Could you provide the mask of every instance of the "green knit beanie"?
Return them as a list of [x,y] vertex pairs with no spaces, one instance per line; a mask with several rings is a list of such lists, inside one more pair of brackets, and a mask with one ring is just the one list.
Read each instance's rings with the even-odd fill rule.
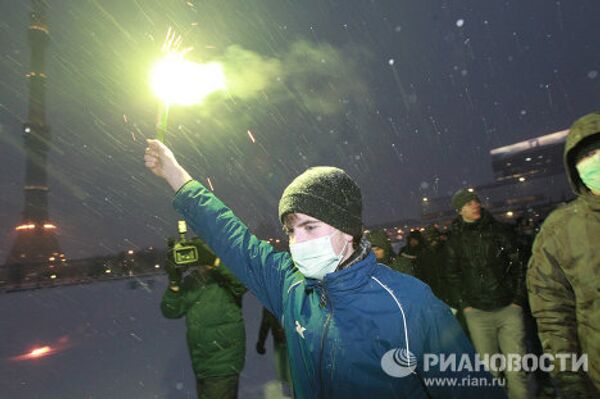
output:
[[451,201],[453,208],[460,211],[464,205],[473,200],[476,200],[477,202],[481,202],[479,198],[475,192],[471,190],[467,189],[459,189],[453,196]]
[[294,179],[284,191],[279,203],[279,217],[282,224],[286,215],[292,213],[302,213],[308,215],[328,224],[343,232],[356,237],[361,235],[363,230],[362,217],[362,199],[360,189],[350,176],[339,168],[322,166],[310,168]]

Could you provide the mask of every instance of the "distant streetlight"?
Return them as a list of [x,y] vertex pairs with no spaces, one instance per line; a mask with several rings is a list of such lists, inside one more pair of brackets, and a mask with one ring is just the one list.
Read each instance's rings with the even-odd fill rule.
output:
[[427,202],[429,201],[427,197],[423,197],[422,201],[426,203]]
[[525,182],[526,180],[526,178],[524,177],[519,177],[519,182]]
[[514,216],[514,212],[512,211],[508,211],[507,213],[506,211],[506,216],[510,218],[512,218]]

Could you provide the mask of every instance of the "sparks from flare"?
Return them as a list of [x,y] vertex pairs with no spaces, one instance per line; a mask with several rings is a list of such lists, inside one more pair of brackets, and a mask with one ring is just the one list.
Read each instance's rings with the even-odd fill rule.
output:
[[247,132],[249,137],[253,144],[256,143],[255,137],[254,136],[252,132],[248,129]]
[[221,64],[214,62],[203,64],[196,63],[186,59],[185,55],[191,51],[192,47],[182,49],[182,37],[176,34],[173,29],[169,28],[161,49],[165,56],[153,67],[151,75],[151,82],[155,93],[163,101],[159,110],[157,128],[157,138],[163,142],[167,127],[168,113],[171,105],[191,105],[200,103],[212,93],[226,88],[224,71]]

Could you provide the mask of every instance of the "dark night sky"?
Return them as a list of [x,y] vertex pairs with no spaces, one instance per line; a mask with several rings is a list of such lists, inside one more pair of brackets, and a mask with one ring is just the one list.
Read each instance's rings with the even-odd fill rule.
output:
[[[182,164],[203,182],[210,178],[218,195],[252,227],[264,222],[276,225],[276,208],[280,193],[290,180],[309,166],[329,164],[345,168],[363,188],[367,225],[418,216],[420,197],[446,195],[462,185],[491,181],[490,148],[564,129],[577,117],[600,107],[600,29],[597,22],[600,6],[597,0],[561,1],[477,1],[321,0],[191,1],[50,0],[49,23],[52,43],[46,56],[48,81],[47,115],[55,146],[49,157],[50,215],[60,226],[59,239],[68,257],[81,257],[162,243],[166,236],[176,231],[176,215],[170,204],[172,194],[167,185],[144,169],[142,159],[145,137],[152,137],[157,103],[148,86],[148,72],[169,26],[180,32],[194,59],[223,61],[233,83],[229,93],[215,95],[199,106],[172,110],[168,140]],[[13,229],[20,219],[24,173],[21,130],[27,111],[26,73],[29,55],[26,43],[27,1],[0,0],[0,263],[14,240]],[[246,133],[250,129],[258,141],[254,145]]]

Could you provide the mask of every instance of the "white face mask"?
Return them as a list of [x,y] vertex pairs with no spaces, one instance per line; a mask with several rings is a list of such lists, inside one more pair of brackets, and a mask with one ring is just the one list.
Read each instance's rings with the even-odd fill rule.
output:
[[322,280],[326,274],[333,272],[341,262],[345,250],[348,243],[347,240],[340,254],[336,254],[331,243],[331,239],[335,232],[330,235],[295,244],[290,244],[290,250],[293,261],[301,273],[306,277]]

